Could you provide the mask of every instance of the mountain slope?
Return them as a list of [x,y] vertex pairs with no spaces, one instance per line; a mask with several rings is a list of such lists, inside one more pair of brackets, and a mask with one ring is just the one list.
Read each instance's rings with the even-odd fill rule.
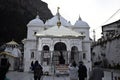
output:
[[26,37],[27,33],[27,28],[26,26],[29,21],[35,18],[35,17],[37,13],[37,11],[40,17],[40,19],[41,19],[45,22],[46,20],[52,18],[50,17],[54,17],[53,16],[51,12],[48,8],[48,7],[47,3],[43,2],[40,0],[0,0],[0,29],[1,27],[0,32],[0,44],[2,44],[12,40],[13,39],[18,42],[21,42],[22,39]]

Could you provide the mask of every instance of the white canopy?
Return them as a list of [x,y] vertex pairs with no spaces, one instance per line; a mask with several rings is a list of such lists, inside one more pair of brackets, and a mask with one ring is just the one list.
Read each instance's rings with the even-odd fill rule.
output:
[[78,33],[74,31],[63,26],[57,27],[59,26],[56,26],[52,27],[42,32],[37,32],[36,36],[43,36],[56,37],[84,37],[84,34]]
[[18,43],[13,40],[7,43],[5,44],[10,45],[20,45]]
[[14,48],[12,52],[12,54],[16,57],[21,57],[21,52],[18,48]]

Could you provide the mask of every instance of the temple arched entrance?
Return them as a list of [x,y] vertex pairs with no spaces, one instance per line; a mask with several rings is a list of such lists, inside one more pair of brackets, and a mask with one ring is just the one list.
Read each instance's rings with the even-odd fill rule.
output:
[[61,51],[59,52],[63,51],[66,51],[66,44],[62,42],[57,42],[59,43],[56,43],[54,47],[54,51]]
[[54,64],[66,64],[68,62],[67,59],[68,61],[67,56],[66,52],[67,54],[67,49],[66,44],[62,42],[59,42],[55,44],[54,47],[54,52],[53,56],[54,60],[52,60],[56,63]]

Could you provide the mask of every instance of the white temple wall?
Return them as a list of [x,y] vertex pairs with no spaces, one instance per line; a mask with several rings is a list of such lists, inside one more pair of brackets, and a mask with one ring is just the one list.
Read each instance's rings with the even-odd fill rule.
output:
[[44,30],[44,27],[38,26],[29,26],[27,32],[27,39],[36,39],[35,33],[39,31],[39,32]]
[[80,29],[79,31],[84,34],[85,34],[85,36],[84,40],[89,40],[89,28],[84,28],[86,29]]
[[[31,56],[31,52],[32,52],[36,49],[36,45],[34,41],[32,43],[31,41],[27,41],[24,45],[24,71],[29,71],[30,70],[31,60],[32,62]],[[34,55],[36,55],[35,52]]]
[[[90,48],[91,42],[90,41],[86,42],[87,41],[83,42],[83,54],[82,52],[83,57],[83,61],[87,68],[87,73],[89,78],[89,74],[92,69],[91,58],[91,46]],[[85,57],[84,59],[84,55],[85,53]]]
[[28,27],[27,35],[27,39],[36,39],[36,37],[34,33],[38,31],[38,28],[36,27]]
[[81,33],[85,34],[85,36],[84,40],[89,40],[89,29],[91,28],[87,27],[77,27],[73,28],[73,30],[79,33]]

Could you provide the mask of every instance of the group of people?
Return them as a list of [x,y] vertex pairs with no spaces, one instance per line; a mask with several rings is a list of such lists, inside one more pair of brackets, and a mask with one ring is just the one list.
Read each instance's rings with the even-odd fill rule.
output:
[[[82,61],[80,61],[78,67],[75,61],[73,61],[69,66],[69,72],[70,80],[79,80],[77,79],[82,80],[87,80],[87,68],[86,67]],[[99,68],[100,66],[100,64],[99,63],[95,63],[94,66],[95,66],[91,72],[89,76],[89,79],[88,80],[103,80],[101,79],[105,76],[104,75],[103,71]],[[43,75],[43,70],[41,69],[43,69],[41,65],[40,65],[38,61],[35,61],[35,63],[32,62],[31,64],[33,72],[34,72],[34,80],[40,80],[42,75]]]
[[[82,61],[79,62],[79,66],[78,67],[75,61],[73,61],[72,64],[69,65],[69,72],[70,80],[79,80],[77,79],[82,80],[87,80],[87,70],[86,66],[84,65]],[[99,66],[101,65],[97,63],[93,64],[95,65],[94,69],[92,70],[89,76],[89,79],[88,80],[102,80],[103,76],[104,78],[104,73],[100,68]]]
[[85,80],[87,77],[87,69],[85,65],[84,65],[82,61],[79,62],[79,66],[78,67],[75,61],[73,61],[69,66],[69,72],[70,80],[78,80],[79,77],[79,80]]
[[37,62],[36,60],[34,64],[32,60],[31,65],[31,69],[33,70],[34,74],[34,80],[40,80],[43,74],[43,69],[41,65],[40,65],[38,61]]

